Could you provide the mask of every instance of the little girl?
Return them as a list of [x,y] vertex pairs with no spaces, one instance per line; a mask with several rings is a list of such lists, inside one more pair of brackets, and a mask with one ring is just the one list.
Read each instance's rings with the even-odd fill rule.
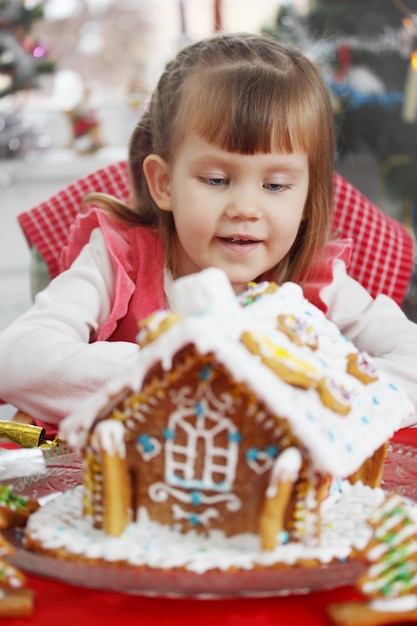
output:
[[319,306],[357,346],[373,355],[377,364],[407,391],[417,408],[417,325],[408,320],[395,303],[383,295],[373,300],[361,285],[347,275],[345,264],[349,258],[348,245],[331,238],[334,139],[333,116],[327,88],[316,67],[298,51],[271,38],[249,34],[217,35],[186,47],[167,66],[149,103],[130,140],[129,159],[132,195],[132,208],[105,194],[91,194],[86,199],[91,209],[77,218],[62,256],[63,271],[36,299],[32,307],[0,335],[0,397],[37,420],[57,425],[76,405],[127,366],[138,350],[135,340],[139,321],[157,309],[172,305],[171,288],[173,279],[213,266],[224,269],[237,293],[251,280],[295,281],[303,286],[306,296]]

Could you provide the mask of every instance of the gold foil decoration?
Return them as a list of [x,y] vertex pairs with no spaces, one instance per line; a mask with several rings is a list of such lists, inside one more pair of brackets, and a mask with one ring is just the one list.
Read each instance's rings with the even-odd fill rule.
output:
[[15,422],[13,421],[0,421],[0,439],[5,438],[25,448],[37,447],[48,442],[45,438],[45,430],[42,428],[34,425]]
[[64,441],[59,438],[60,437],[56,437],[52,440],[46,439],[41,439],[39,445],[39,447],[43,450],[49,450],[53,448],[59,449],[61,454],[65,446],[64,445]]

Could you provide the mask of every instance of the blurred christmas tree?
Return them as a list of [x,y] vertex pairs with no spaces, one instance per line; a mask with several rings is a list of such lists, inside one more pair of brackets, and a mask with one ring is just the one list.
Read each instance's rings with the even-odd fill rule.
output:
[[32,89],[38,86],[38,79],[41,74],[54,72],[54,63],[48,59],[48,53],[46,47],[31,37],[30,32],[35,21],[43,18],[43,10],[40,3],[27,8],[24,1],[14,0],[0,0],[0,98],[21,90]]
[[[275,24],[267,32],[281,40],[293,43],[321,67],[332,94],[337,141],[336,169],[349,161],[359,163],[358,155],[370,155],[376,164],[377,175],[383,193],[382,208],[405,224],[417,236],[417,49],[417,0],[310,0],[303,11],[296,8],[296,3],[288,1],[279,8]],[[410,283],[409,292],[404,308],[410,317],[417,320],[417,261],[416,268]],[[367,175],[359,172],[362,179]],[[358,181],[352,180],[359,187]],[[379,205],[378,199],[372,198]]]
[[410,57],[416,43],[417,29],[417,0],[316,0],[309,3],[310,9],[300,14],[290,2],[279,9],[275,26],[268,31],[273,35],[294,43],[321,66],[333,95],[337,140],[338,159],[354,153],[368,152],[376,158],[387,194],[403,202],[403,221],[410,222],[412,207],[417,201],[417,70],[413,70],[416,79],[415,94],[405,94],[405,88],[409,75]]
[[40,3],[30,3],[18,0],[0,0],[0,159],[20,156],[28,143],[33,130],[20,109],[24,102],[16,100],[16,93],[23,93],[40,87],[40,75],[52,73],[55,67],[54,62],[48,59],[48,50],[44,45],[32,37],[30,33],[35,22],[43,17],[43,10]]

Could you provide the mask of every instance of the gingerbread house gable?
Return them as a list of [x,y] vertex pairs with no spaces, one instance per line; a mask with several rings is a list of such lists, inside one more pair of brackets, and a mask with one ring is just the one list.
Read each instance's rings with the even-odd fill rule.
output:
[[[138,393],[129,391],[117,407],[95,424],[86,453],[94,461],[90,467],[98,468],[98,476],[89,476],[89,484],[107,487],[101,473],[104,453],[118,454],[125,459],[123,481],[130,483],[130,505],[134,516],[140,507],[145,507],[150,518],[170,526],[178,526],[183,531],[225,529],[228,535],[246,532],[257,533],[266,491],[270,487],[272,471],[284,450],[298,445],[288,430],[286,422],[271,414],[252,392],[231,377],[229,372],[210,354],[201,356],[191,344],[176,355],[174,370],[165,371],[161,366],[155,368]],[[98,524],[104,517],[102,506],[103,494],[92,488],[90,509]],[[124,426],[116,436],[114,422]],[[114,440],[111,450],[108,443],[112,436]],[[296,480],[305,482],[305,476],[300,479],[297,472]],[[306,485],[302,490],[305,495],[309,489]]]

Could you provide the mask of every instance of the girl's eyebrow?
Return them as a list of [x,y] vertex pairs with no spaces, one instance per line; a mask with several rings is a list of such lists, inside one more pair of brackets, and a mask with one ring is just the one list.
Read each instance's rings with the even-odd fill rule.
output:
[[[209,164],[214,161],[221,164],[223,162],[227,164],[241,156],[244,157],[256,156],[256,155],[237,153],[218,153],[203,154],[193,159],[193,163],[202,165]],[[266,169],[276,169],[292,171],[299,171],[304,168],[304,163],[295,163],[287,158],[287,154],[271,155],[270,153],[266,153],[266,155],[270,155],[275,161],[266,165]],[[256,153],[260,155],[265,153]]]
[[297,174],[301,173],[304,169],[304,164],[300,164],[288,163],[283,162],[281,163],[276,163],[266,167],[266,169],[273,172],[276,171],[292,174]]

